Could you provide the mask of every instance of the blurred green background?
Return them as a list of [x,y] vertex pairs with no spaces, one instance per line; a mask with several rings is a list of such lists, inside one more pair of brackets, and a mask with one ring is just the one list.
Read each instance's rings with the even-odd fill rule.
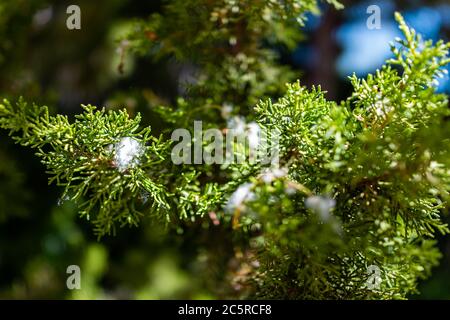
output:
[[[146,220],[137,228],[120,230],[117,235],[97,241],[89,224],[78,217],[76,204],[60,199],[61,189],[53,185],[48,186],[45,170],[31,151],[15,145],[5,132],[0,132],[0,299],[209,299],[236,296],[239,289],[232,282],[242,271],[235,267],[236,261],[211,261],[214,252],[234,251],[231,242],[218,226],[209,226],[215,238],[201,236],[203,227],[165,229]],[[134,18],[146,18],[153,12],[161,11],[162,1],[101,0],[89,1],[0,0],[0,97],[15,99],[20,95],[39,104],[47,104],[56,112],[72,116],[80,111],[80,104],[90,104],[112,108],[127,108],[130,114],[140,113],[157,134],[162,123],[150,107],[163,103],[172,103],[182,91],[180,83],[189,76],[189,66],[168,59],[154,63],[149,58],[138,58],[123,54],[122,44],[116,40],[129,29]],[[304,30],[305,38],[292,53],[279,48],[279,55],[282,62],[302,71],[301,81],[307,84],[319,84],[328,91],[328,98],[341,99],[348,95],[350,87],[346,77],[354,71],[361,76],[376,69],[389,57],[389,41],[395,37],[397,30],[392,16],[395,10],[402,10],[407,21],[427,38],[450,40],[450,4],[446,1],[343,1],[347,8],[339,12],[324,5],[322,17],[309,16],[309,22]],[[438,240],[444,259],[431,278],[422,281],[419,287],[420,293],[410,298],[435,299],[450,299],[450,240],[448,236]],[[369,31],[366,26],[366,8],[373,3],[382,8],[382,29]],[[75,3],[81,7],[81,30],[67,30],[66,25],[66,7]],[[79,265],[81,269],[81,290],[68,290],[66,286],[66,268],[70,265]],[[438,89],[450,93],[450,81],[444,78]]]

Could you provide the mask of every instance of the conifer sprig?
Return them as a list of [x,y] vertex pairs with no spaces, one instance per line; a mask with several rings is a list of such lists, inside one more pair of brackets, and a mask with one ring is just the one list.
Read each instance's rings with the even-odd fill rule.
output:
[[[164,184],[166,177],[162,164],[170,144],[152,136],[148,127],[139,131],[140,115],[131,120],[126,111],[108,111],[89,105],[83,107],[84,112],[71,123],[67,116],[60,115],[50,116],[47,107],[30,106],[20,98],[15,105],[5,100],[0,106],[0,126],[10,131],[17,143],[37,149],[37,155],[45,166],[50,177],[49,181],[65,188],[61,199],[69,199],[80,202],[80,213],[93,222],[99,235],[109,234],[115,230],[115,225],[137,225],[144,207],[163,216],[168,208],[167,198],[168,192]],[[124,151],[130,153],[121,155],[121,148],[130,148],[131,143],[131,149]]]

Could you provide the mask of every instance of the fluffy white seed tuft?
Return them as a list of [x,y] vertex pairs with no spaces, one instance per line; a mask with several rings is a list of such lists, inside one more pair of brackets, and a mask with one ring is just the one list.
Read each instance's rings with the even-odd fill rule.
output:
[[245,183],[238,187],[238,188],[231,196],[226,206],[225,211],[231,213],[232,213],[243,204],[244,201],[252,200],[255,198],[255,194],[250,190],[253,186],[253,184],[251,183]]
[[266,169],[261,176],[261,180],[268,184],[279,178],[281,178],[287,176],[288,172],[288,169],[286,168],[272,168],[270,169]]
[[145,148],[140,142],[130,137],[124,137],[118,142],[113,146],[114,154],[114,165],[122,172],[128,169],[136,166],[140,164],[140,158],[144,153]]

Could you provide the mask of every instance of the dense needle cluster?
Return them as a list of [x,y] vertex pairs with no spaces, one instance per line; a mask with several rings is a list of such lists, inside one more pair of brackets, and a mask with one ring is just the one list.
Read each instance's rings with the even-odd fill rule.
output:
[[[404,36],[391,46],[394,57],[379,70],[363,79],[352,76],[353,93],[345,102],[328,101],[319,87],[307,88],[294,81],[295,75],[279,64],[273,52],[261,44],[261,40],[291,46],[299,37],[293,17],[303,24],[305,11],[317,11],[317,1],[247,1],[245,6],[239,1],[184,0],[170,2],[164,17],[157,15],[136,23],[126,38],[128,54],[150,55],[155,58],[174,56],[181,61],[192,61],[199,67],[194,81],[174,106],[160,106],[156,110],[165,122],[166,130],[161,136],[155,137],[137,115],[133,120],[125,111],[100,110],[92,106],[83,106],[83,112],[73,121],[62,115],[50,115],[47,108],[29,104],[19,98],[15,103],[4,100],[0,106],[0,127],[9,131],[15,142],[34,149],[51,176],[50,180],[63,187],[63,196],[78,202],[81,215],[92,221],[99,236],[114,233],[118,226],[136,225],[147,216],[160,218],[171,226],[181,225],[184,229],[197,221],[208,221],[214,216],[214,225],[226,229],[240,251],[243,265],[251,266],[239,281],[241,297],[272,298],[330,298],[334,299],[403,298],[415,290],[418,278],[427,277],[440,256],[433,239],[436,232],[449,233],[440,216],[448,207],[450,184],[450,130],[448,96],[435,92],[435,81],[449,61],[449,43],[425,41],[407,26],[400,14],[395,16]],[[231,118],[254,131],[267,129],[280,135],[279,167],[257,162],[222,165],[173,165],[170,156],[170,133],[177,128],[190,129],[194,120],[203,120],[204,127],[225,129]],[[374,288],[368,285],[370,266],[376,266],[381,272],[380,286]],[[254,132],[252,143],[259,143]],[[337,1],[328,1],[339,7]]]

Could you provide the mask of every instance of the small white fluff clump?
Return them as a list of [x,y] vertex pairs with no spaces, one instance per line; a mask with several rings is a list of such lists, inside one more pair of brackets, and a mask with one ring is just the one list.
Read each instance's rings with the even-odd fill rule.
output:
[[320,218],[324,221],[327,221],[329,218],[331,209],[335,207],[336,201],[333,199],[329,197],[323,196],[309,196],[305,201],[305,203],[306,207],[314,211],[319,214]]
[[252,122],[248,124],[247,125],[248,138],[249,148],[253,150],[256,150],[260,142],[260,138],[261,128],[256,122]]
[[228,129],[233,130],[234,134],[236,135],[240,135],[245,133],[246,124],[245,119],[244,117],[240,116],[235,116],[229,119],[228,119],[227,123]]
[[232,130],[234,134],[238,136],[243,135],[247,138],[249,147],[252,150],[256,150],[261,142],[261,127],[255,122],[246,123],[245,118],[241,116],[235,116],[227,120],[228,129]]
[[233,105],[228,103],[226,103],[222,105],[221,112],[221,116],[225,119],[229,119],[233,111]]
[[58,198],[57,202],[57,206],[62,206],[66,201],[70,200],[70,197],[68,195],[64,195],[63,197]]
[[287,176],[288,172],[288,169],[286,168],[272,168],[264,171],[261,176],[261,180],[268,184],[277,179],[280,178]]
[[114,154],[114,164],[120,171],[124,171],[135,166],[140,164],[140,158],[144,152],[144,148],[142,144],[138,141],[130,137],[124,137],[118,142],[113,146]]
[[253,184],[251,183],[245,183],[238,187],[238,188],[231,196],[226,206],[225,211],[232,213],[234,212],[236,208],[240,207],[244,201],[252,200],[255,198],[255,194],[250,190],[253,186]]

